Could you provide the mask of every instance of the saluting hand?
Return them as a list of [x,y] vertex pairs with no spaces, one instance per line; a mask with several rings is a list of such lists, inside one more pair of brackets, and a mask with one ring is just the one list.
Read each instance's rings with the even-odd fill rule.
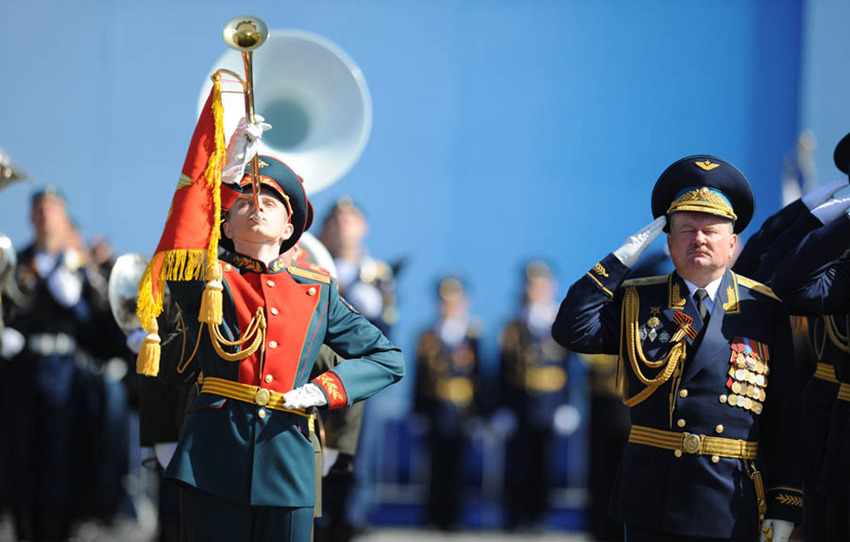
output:
[[612,254],[622,263],[628,267],[633,266],[641,254],[661,233],[666,223],[666,216],[662,215],[654,220],[636,233],[627,238],[623,245]]

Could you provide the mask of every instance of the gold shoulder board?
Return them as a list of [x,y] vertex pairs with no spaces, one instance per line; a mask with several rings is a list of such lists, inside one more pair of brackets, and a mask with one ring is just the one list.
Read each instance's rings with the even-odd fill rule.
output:
[[288,271],[293,275],[317,281],[326,284],[330,284],[331,280],[330,276],[313,271],[308,270],[297,267],[293,265],[288,267]]
[[781,301],[778,296],[774,293],[770,287],[756,281],[740,275],[736,275],[739,285],[743,286],[749,289],[754,290],[762,294],[777,300]]
[[624,281],[621,286],[624,287],[640,286],[656,284],[666,283],[668,276],[666,275],[660,275],[654,276],[641,278],[631,279]]

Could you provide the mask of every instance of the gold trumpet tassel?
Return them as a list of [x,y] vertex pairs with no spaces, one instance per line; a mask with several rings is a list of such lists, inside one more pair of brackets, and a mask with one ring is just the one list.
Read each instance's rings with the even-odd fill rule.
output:
[[202,297],[200,310],[198,318],[201,323],[221,325],[223,317],[223,297],[222,293],[223,289],[221,268],[218,262],[209,267],[209,279],[206,284]]
[[155,319],[150,327],[137,357],[137,373],[147,376],[157,376],[159,371],[161,350],[161,339],[158,334],[158,325]]

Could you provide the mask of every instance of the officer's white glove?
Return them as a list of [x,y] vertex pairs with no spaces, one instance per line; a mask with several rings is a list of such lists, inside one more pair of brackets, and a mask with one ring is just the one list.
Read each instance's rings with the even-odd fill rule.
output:
[[312,407],[318,407],[327,405],[327,400],[321,388],[316,384],[311,382],[299,388],[294,389],[288,392],[284,393],[283,397],[284,401],[284,408],[289,409],[302,409]]
[[73,271],[63,264],[58,267],[47,279],[47,287],[55,301],[66,308],[74,307],[80,300],[83,287],[83,280],[80,274]]
[[850,195],[846,196],[830,198],[825,202],[812,209],[811,212],[824,225],[829,224],[846,212],[850,206]]
[[837,192],[843,188],[848,186],[848,180],[845,176],[840,179],[818,186],[802,197],[801,199],[805,206],[811,211],[831,198]]
[[632,267],[642,253],[661,233],[666,223],[666,216],[662,215],[654,220],[635,234],[627,238],[623,245],[614,252],[614,256],[627,267]]
[[134,354],[138,354],[140,350],[146,336],[147,336],[147,332],[143,329],[139,328],[129,333],[126,339],[126,345]]
[[762,525],[762,531],[760,534],[760,542],[788,542],[794,528],[794,523],[789,521],[777,519],[765,519]]
[[581,415],[575,407],[568,404],[558,406],[555,410],[553,420],[553,427],[556,433],[561,436],[568,436],[573,434],[579,427],[581,420]]
[[2,336],[2,351],[0,351],[0,355],[6,359],[11,359],[20,353],[24,347],[26,342],[24,337],[20,332],[15,329],[7,327],[3,329]]
[[248,124],[244,117],[239,122],[231,137],[226,151],[225,164],[222,170],[222,183],[229,184],[238,184],[244,174],[244,169],[258,152],[263,132],[271,129],[271,124],[265,123],[263,117],[255,115],[256,122]]
[[154,452],[157,460],[162,468],[166,468],[172,458],[177,446],[177,442],[167,442],[163,443],[154,443]]

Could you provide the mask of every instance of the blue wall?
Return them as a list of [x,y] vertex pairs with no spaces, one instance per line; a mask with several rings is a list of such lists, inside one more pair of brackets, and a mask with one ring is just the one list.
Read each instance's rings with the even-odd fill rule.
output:
[[[6,0],[0,4],[0,145],[41,182],[59,184],[70,196],[71,207],[86,236],[106,232],[119,252],[153,252],[195,122],[196,103],[202,81],[225,48],[219,36],[223,23],[237,14],[254,13],[276,28],[300,28],[321,34],[342,46],[363,69],[374,99],[374,126],[365,155],[344,180],[313,197],[320,219],[337,195],[352,193],[367,209],[373,226],[369,242],[376,257],[410,261],[400,280],[401,320],[395,337],[411,354],[415,335],[433,314],[433,283],[439,272],[451,268],[466,274],[473,284],[474,310],[485,318],[492,346],[496,330],[515,307],[519,265],[528,258],[544,256],[554,262],[565,286],[650,219],[649,196],[654,180],[669,163],[689,153],[708,152],[728,158],[749,176],[757,195],[756,225],[779,206],[778,182],[781,158],[792,147],[798,129],[802,2],[723,0],[709,2],[653,1],[390,1],[241,2],[205,1],[166,2]],[[21,246],[28,241],[26,186],[15,186],[0,195],[0,229]]]

